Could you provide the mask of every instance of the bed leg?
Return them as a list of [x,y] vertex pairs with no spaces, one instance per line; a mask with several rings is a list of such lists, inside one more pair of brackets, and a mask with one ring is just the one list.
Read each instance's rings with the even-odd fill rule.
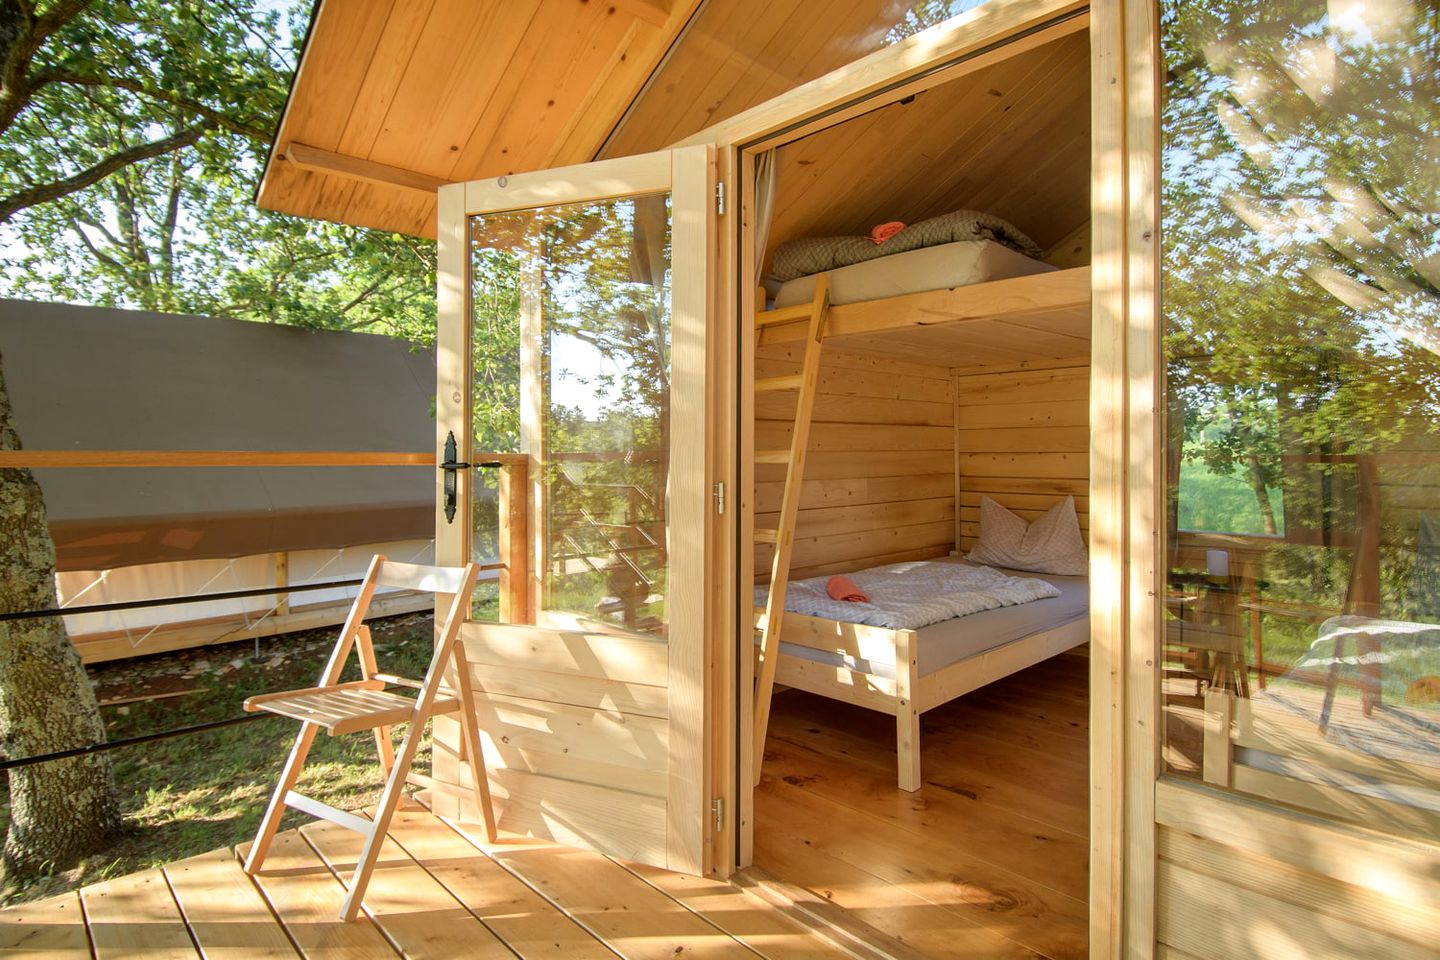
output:
[[921,783],[921,760],[919,723],[920,715],[910,700],[903,700],[898,702],[896,715],[897,737],[898,784],[901,791],[911,792],[919,790]]
[[919,681],[918,670],[918,634],[912,630],[900,630],[895,633],[896,695],[896,714],[898,781],[900,790],[910,792],[919,791],[921,784],[921,762],[919,721],[920,713],[916,706],[915,695]]

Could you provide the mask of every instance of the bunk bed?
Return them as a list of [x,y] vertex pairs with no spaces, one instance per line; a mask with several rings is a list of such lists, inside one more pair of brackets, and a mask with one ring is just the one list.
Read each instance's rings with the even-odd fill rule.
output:
[[[789,450],[756,450],[755,463],[787,465],[783,502],[776,528],[755,531],[756,542],[775,544],[768,589],[754,611],[758,654],[754,771],[758,782],[773,690],[777,683],[895,716],[899,787],[915,792],[921,785],[919,715],[978,688],[1075,647],[1089,640],[1087,578],[1038,575],[1059,588],[1059,596],[975,613],[914,629],[896,629],[807,615],[786,607],[789,573],[821,347],[931,361],[946,354],[973,364],[1012,361],[1017,341],[1038,358],[1089,354],[1090,268],[1056,269],[988,239],[939,245],[790,279],[773,294],[773,307],[756,312],[756,347],[802,341],[806,350],[798,375],[757,379],[755,390],[798,389],[800,393]],[[912,271],[892,269],[898,258],[930,262]],[[1003,570],[1021,578],[1037,574]]]

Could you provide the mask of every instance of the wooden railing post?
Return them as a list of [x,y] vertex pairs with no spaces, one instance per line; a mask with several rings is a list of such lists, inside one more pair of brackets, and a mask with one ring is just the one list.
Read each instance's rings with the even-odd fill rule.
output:
[[532,616],[529,606],[529,541],[527,496],[529,487],[528,458],[506,460],[500,470],[499,503],[499,558],[504,565],[500,573],[500,621],[507,623],[530,623]]

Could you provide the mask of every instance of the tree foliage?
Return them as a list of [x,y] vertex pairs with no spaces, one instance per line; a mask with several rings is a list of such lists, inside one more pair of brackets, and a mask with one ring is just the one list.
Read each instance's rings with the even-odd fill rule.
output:
[[433,337],[434,244],[414,238],[273,214],[255,208],[253,194],[285,101],[309,4],[297,1],[285,17],[250,0],[60,0],[40,7],[26,0],[0,0],[0,222],[3,226],[4,292],[13,296],[388,333],[420,339]]
[[1172,441],[1217,473],[1245,472],[1264,516],[1270,510],[1265,489],[1286,477],[1287,512],[1320,508],[1303,503],[1309,484],[1293,482],[1307,471],[1282,463],[1283,455],[1374,453],[1435,433],[1440,420],[1440,170],[1432,154],[1440,129],[1440,7],[1432,3],[1286,1],[1262,4],[1229,0],[1223,3],[1168,2],[1162,6],[1169,77],[1164,117],[1163,192],[1168,371],[1172,402]]

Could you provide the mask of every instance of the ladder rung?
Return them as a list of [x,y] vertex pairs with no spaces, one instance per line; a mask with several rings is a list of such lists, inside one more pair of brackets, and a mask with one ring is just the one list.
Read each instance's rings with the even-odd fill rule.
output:
[[756,528],[754,532],[754,538],[756,542],[765,543],[779,543],[780,530],[772,528]]
[[790,452],[787,448],[786,450],[759,450],[755,452],[754,461],[758,464],[786,464],[790,462],[791,456]]
[[779,391],[799,389],[803,382],[803,375],[797,374],[795,375],[761,378],[755,379],[754,388],[756,392]]
[[802,303],[757,313],[756,320],[757,327],[759,327],[808,319],[814,308],[813,302],[807,301]]

